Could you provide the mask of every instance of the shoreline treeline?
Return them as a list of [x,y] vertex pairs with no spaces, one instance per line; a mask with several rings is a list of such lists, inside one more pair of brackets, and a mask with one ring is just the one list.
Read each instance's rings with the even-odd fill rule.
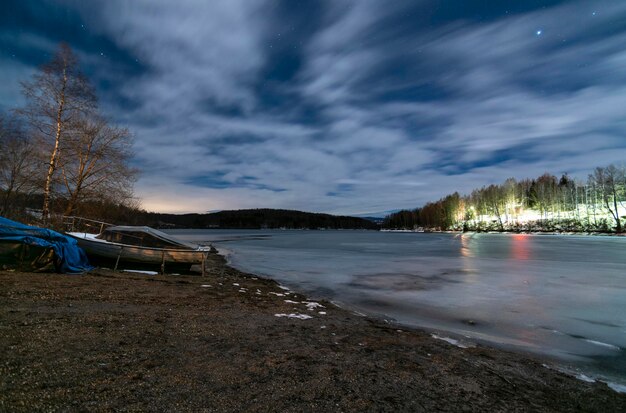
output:
[[375,223],[363,218],[306,212],[294,210],[272,209],[255,209],[233,210],[202,214],[178,214],[144,213],[144,220],[149,226],[162,227],[230,229],[363,229],[376,230],[380,227]]
[[584,183],[564,175],[559,179],[555,176],[547,173],[535,179],[518,180],[510,178],[500,185],[490,185],[474,190],[468,195],[461,195],[457,192],[413,210],[402,210],[387,216],[382,224],[385,229],[435,230],[486,231],[514,231],[518,232],[533,231],[596,232],[623,232],[626,219],[626,168],[610,165],[596,168]]

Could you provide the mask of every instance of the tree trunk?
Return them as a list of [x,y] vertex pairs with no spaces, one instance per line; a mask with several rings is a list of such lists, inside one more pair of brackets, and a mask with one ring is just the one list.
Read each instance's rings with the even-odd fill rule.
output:
[[614,185],[613,190],[613,200],[614,208],[615,212],[614,217],[616,221],[616,230],[617,234],[622,232],[621,220],[619,215],[619,211],[617,203],[617,196],[618,198],[617,192]]
[[8,186],[6,190],[5,189],[4,200],[2,210],[0,211],[0,215],[7,215],[9,208],[10,203],[10,199],[13,193],[14,184],[14,180],[12,178],[11,181]]
[[76,208],[78,201],[79,194],[82,188],[82,181],[77,184],[77,185],[74,191],[70,193],[70,198],[66,207],[64,214],[64,216],[70,216]]
[[502,232],[504,231],[504,227],[503,222],[501,216],[501,214],[497,205],[497,203],[494,203],[494,209]]
[[62,88],[60,94],[59,104],[56,121],[57,125],[55,137],[55,142],[53,151],[52,151],[44,188],[44,196],[42,212],[42,222],[44,226],[47,224],[49,214],[51,185],[57,162],[59,151],[60,141],[63,127],[62,120],[63,113],[65,102],[65,89],[67,82],[67,77],[66,66],[63,67],[63,79]]

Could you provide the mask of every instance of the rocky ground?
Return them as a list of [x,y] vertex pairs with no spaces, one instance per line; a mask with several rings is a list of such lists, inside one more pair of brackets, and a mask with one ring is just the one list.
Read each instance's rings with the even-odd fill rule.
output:
[[301,295],[284,290],[272,281],[246,275],[217,261],[209,276],[154,276],[97,269],[86,275],[71,275],[0,272],[0,411],[205,411],[209,412],[326,411],[588,411],[609,412],[626,411],[626,395],[614,392],[602,383],[586,383],[542,366],[541,360],[486,347],[462,349],[434,339],[426,332],[412,331],[357,315],[324,302],[314,304]]

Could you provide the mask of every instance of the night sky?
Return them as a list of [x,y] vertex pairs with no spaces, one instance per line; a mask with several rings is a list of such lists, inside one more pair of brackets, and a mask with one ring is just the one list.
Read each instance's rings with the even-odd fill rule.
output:
[[584,179],[594,167],[626,162],[626,1],[496,1],[351,1],[155,0],[49,1],[3,0],[0,4],[0,112],[23,105],[19,82],[30,79],[37,66],[49,60],[61,40],[70,44],[98,92],[103,113],[136,134],[134,165],[143,171],[135,189],[145,209],[169,212],[204,212],[209,210],[266,207],[348,214],[371,214],[401,208],[413,208],[457,190],[463,194],[486,184],[499,183],[510,177],[535,177],[545,172]]

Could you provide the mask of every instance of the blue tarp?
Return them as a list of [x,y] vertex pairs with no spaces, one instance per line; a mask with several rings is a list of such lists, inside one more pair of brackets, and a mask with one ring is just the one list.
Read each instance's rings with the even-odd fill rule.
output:
[[77,244],[76,240],[57,232],[47,229],[29,226],[1,217],[0,218],[0,241],[5,242],[18,242],[23,244],[46,248],[51,248],[54,250],[55,260],[54,265],[57,271],[63,273],[81,273],[93,269],[89,262],[85,253]]

